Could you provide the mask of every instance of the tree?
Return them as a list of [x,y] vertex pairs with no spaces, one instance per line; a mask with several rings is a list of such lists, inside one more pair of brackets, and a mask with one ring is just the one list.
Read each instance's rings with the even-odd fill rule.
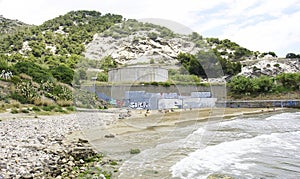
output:
[[299,90],[300,88],[300,73],[283,73],[279,75],[276,78],[277,81],[281,83],[283,87],[289,90]]
[[100,68],[105,70],[106,71],[107,71],[111,68],[116,68],[117,66],[117,62],[110,56],[106,56],[108,57],[104,57],[101,61],[100,66]]
[[52,75],[59,81],[63,83],[70,84],[72,84],[73,79],[74,75],[74,71],[70,68],[64,65],[60,65],[56,67],[51,70]]
[[235,76],[230,82],[228,86],[230,87],[231,92],[232,92],[236,94],[246,94],[244,95],[252,94],[256,93],[256,92],[259,88],[257,81],[250,78],[248,78],[244,76]]
[[286,58],[297,58],[297,55],[293,53],[288,53],[287,55],[286,53]]
[[97,77],[97,81],[106,82],[108,81],[108,77],[107,73],[98,73]]
[[257,92],[266,93],[267,93],[271,92],[274,87],[274,83],[273,78],[266,76],[262,76],[258,78],[257,77],[256,82],[258,86]]

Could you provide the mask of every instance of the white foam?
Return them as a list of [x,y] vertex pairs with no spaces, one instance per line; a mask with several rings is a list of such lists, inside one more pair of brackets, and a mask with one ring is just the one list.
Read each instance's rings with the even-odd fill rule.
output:
[[[298,130],[298,132],[288,133],[279,133],[267,135],[263,135],[248,139],[244,139],[228,142],[224,142],[217,145],[212,146],[208,146],[202,150],[198,150],[192,153],[187,157],[183,159],[171,167],[172,176],[182,178],[206,178],[209,174],[214,173],[222,172],[226,169],[232,172],[237,171],[244,171],[248,170],[251,166],[255,165],[252,158],[245,158],[241,156],[248,154],[254,154],[254,156],[258,155],[267,148],[290,149],[297,150],[300,146],[296,146],[292,143],[295,141],[286,141],[287,137],[291,135],[298,135],[298,141],[300,134]],[[237,175],[241,172],[237,172],[235,174]]]
[[300,112],[295,112],[297,113],[283,113],[274,115],[266,118],[265,120],[274,120],[289,119],[296,119],[300,117]]

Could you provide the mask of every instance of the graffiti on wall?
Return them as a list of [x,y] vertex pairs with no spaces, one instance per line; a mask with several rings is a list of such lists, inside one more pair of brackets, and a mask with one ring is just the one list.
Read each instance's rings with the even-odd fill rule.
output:
[[148,103],[146,102],[131,102],[129,105],[130,108],[135,109],[147,109],[148,107]]

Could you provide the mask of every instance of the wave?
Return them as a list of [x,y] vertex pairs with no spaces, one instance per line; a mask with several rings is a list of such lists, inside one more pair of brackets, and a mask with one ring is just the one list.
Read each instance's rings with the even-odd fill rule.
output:
[[[180,178],[207,178],[208,175],[215,173],[226,173],[237,175],[246,175],[251,176],[251,174],[247,172],[250,168],[256,166],[255,161],[257,160],[257,156],[261,156],[262,152],[268,151],[272,152],[272,150],[281,151],[286,151],[290,150],[294,152],[300,149],[300,144],[296,144],[294,143],[300,140],[300,133],[298,130],[297,132],[275,133],[267,135],[261,135],[253,138],[247,139],[242,139],[228,142],[224,142],[217,145],[211,146],[207,146],[206,148],[197,150],[186,157],[171,167],[172,176]],[[289,136],[293,136],[292,138]]]

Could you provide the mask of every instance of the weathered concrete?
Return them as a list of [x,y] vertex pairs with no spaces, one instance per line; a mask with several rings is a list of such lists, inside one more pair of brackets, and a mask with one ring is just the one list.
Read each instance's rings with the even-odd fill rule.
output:
[[147,85],[144,86],[140,85],[127,85],[123,84],[125,85],[115,85],[95,86],[91,86],[81,87],[84,89],[88,90],[92,92],[96,91],[104,94],[114,99],[124,99],[124,94],[128,91],[144,91],[147,93],[176,93],[181,96],[190,96],[192,92],[210,92],[212,98],[216,98],[219,100],[225,100],[227,95],[226,94],[226,87],[223,85],[202,86],[188,85],[172,85],[167,87],[163,86]]
[[108,72],[108,82],[123,82],[121,83],[128,82],[126,83],[131,82],[131,83],[136,82],[164,82],[168,80],[168,70],[164,68],[159,67],[145,66],[136,66],[134,67],[130,67],[113,69]]
[[300,108],[300,100],[297,100],[292,99],[288,100],[253,100],[235,101],[221,101],[217,102],[217,106],[224,106],[234,108],[240,108],[238,107],[245,108],[256,108],[275,107],[283,107],[296,108]]
[[182,101],[183,105],[183,108],[201,108],[214,107],[216,104],[217,99],[215,98],[186,98],[182,100],[183,102]]
[[178,106],[182,106],[182,100],[180,99],[159,99],[158,104],[158,109],[168,109],[177,108],[181,108]]

